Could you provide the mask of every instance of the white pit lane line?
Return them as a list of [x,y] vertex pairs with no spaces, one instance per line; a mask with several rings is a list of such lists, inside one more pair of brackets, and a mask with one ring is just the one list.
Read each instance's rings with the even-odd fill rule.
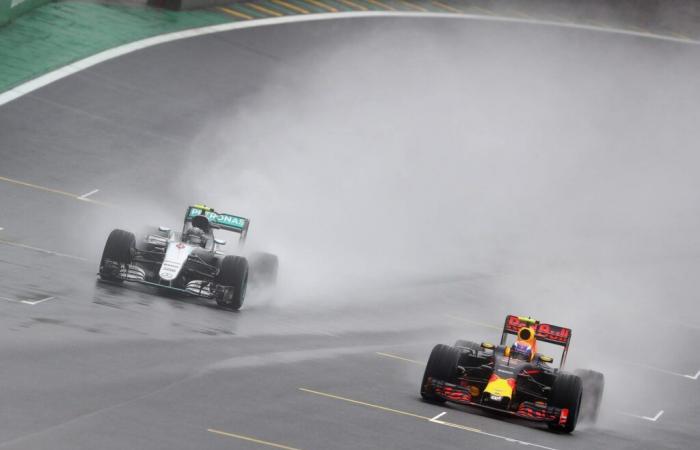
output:
[[694,45],[700,45],[700,41],[683,37],[661,35],[643,31],[634,31],[609,27],[543,20],[506,17],[491,15],[482,15],[445,13],[382,11],[355,11],[349,12],[323,13],[287,16],[228,23],[185,30],[156,36],[136,41],[117,47],[112,48],[67,65],[26,82],[0,94],[0,106],[22,97],[42,87],[98,64],[138,50],[164,43],[187,38],[238,29],[253,28],[280,24],[366,17],[443,18],[443,19],[518,23],[561,28],[576,29],[630,36]]

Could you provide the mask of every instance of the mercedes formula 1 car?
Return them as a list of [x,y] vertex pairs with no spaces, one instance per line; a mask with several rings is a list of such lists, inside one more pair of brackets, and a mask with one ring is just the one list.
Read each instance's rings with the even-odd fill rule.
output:
[[149,234],[141,241],[137,241],[133,233],[117,229],[111,231],[104,248],[99,269],[100,279],[114,282],[133,281],[190,295],[215,300],[220,307],[237,310],[242,306],[246,293],[250,271],[251,281],[260,284],[273,284],[277,278],[278,262],[276,255],[261,253],[251,255],[251,265],[244,256],[226,255],[220,250],[227,241],[214,237],[214,230],[224,230],[239,233],[239,247],[245,242],[250,223],[249,219],[229,214],[220,213],[204,205],[194,205],[186,210],[182,232],[176,232],[161,226],[154,234]]
[[[551,429],[569,433],[574,430],[580,417],[595,422],[602,399],[604,380],[602,373],[589,370],[580,371],[573,374],[562,371],[566,358],[572,333],[571,329],[538,322],[530,318],[509,315],[505,321],[499,346],[486,342],[481,343],[459,340],[454,346],[438,345],[433,348],[426,367],[420,390],[421,396],[429,401],[442,403],[446,401],[478,407],[544,423]],[[559,368],[552,367],[553,358],[537,352],[537,341],[550,343],[563,347]]]

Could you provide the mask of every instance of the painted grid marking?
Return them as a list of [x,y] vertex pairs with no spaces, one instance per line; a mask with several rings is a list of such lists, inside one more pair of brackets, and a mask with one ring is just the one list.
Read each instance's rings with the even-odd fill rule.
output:
[[446,412],[443,412],[430,419],[431,422],[435,422],[438,419],[446,414]]
[[654,417],[642,416],[624,412],[617,412],[620,414],[626,416],[644,420],[655,422],[664,414],[664,410],[660,410]]
[[77,197],[80,200],[87,200],[88,197],[100,191],[98,190],[100,189],[95,189],[91,191],[81,195]]
[[207,429],[208,432],[222,436],[234,438],[251,442],[271,447],[278,448],[286,450],[299,450],[301,449],[280,444],[262,440],[251,437],[218,430],[209,428],[211,429]]
[[299,388],[300,391],[324,397],[338,400],[353,404],[372,408],[400,415],[411,417],[429,422],[478,434],[503,440],[510,442],[543,449],[546,450],[557,450],[553,448],[541,445],[483,431],[482,430],[453,423],[443,421],[413,413],[384,406],[356,400],[331,394],[304,388]]
[[28,300],[19,300],[6,297],[2,296],[0,296],[0,300],[3,300],[14,303],[19,303],[28,305],[33,306],[56,298],[53,296],[34,301]]

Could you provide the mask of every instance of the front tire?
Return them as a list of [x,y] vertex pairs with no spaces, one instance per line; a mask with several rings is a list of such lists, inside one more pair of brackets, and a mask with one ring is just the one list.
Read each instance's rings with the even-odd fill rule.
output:
[[100,263],[99,274],[101,279],[111,281],[120,282],[124,281],[118,276],[123,265],[132,264],[135,253],[135,236],[132,232],[116,229],[111,232],[106,241]]
[[583,390],[582,379],[574,374],[559,374],[553,384],[547,406],[551,406],[563,409],[568,409],[568,416],[566,422],[562,426],[558,422],[547,424],[550,429],[566,433],[570,433],[574,431],[578,420]]
[[249,269],[248,262],[244,257],[236,256],[225,256],[220,265],[219,273],[215,280],[217,285],[223,287],[223,292],[216,299],[218,305],[224,308],[232,310],[237,310],[241,308],[245,298],[247,287]]
[[445,399],[436,395],[431,387],[427,385],[429,378],[435,379],[455,384],[457,376],[457,367],[460,356],[460,350],[456,348],[441,344],[437,344],[432,350],[428,361],[425,370],[421,385],[420,393],[423,399],[433,402],[444,403]]

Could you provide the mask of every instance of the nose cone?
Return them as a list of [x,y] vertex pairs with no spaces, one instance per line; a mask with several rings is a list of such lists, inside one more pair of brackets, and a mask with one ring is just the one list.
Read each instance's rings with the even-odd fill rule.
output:
[[515,386],[515,378],[507,378],[509,379],[502,378],[495,374],[493,374],[489,380],[488,384],[484,390],[484,393],[489,394],[493,397],[499,397],[511,399],[512,398]]

